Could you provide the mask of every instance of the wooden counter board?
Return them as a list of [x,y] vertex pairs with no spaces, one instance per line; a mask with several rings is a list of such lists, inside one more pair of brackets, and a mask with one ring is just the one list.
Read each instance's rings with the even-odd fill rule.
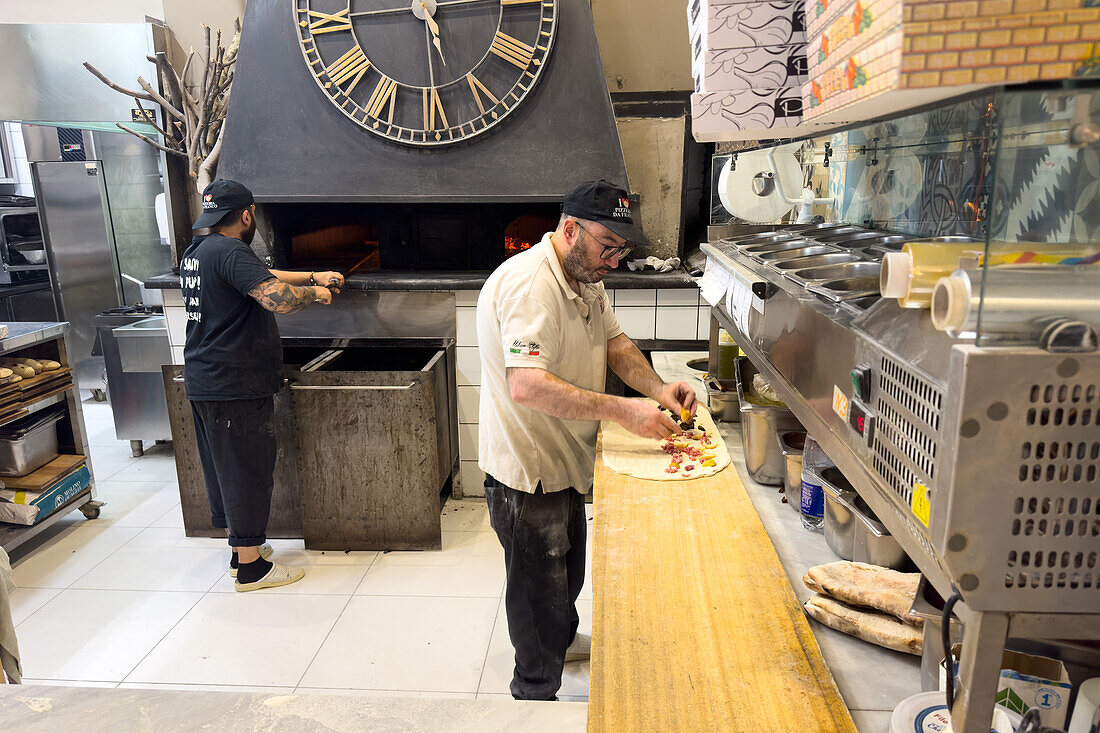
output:
[[779,733],[839,731],[855,733],[855,727],[767,533],[733,466],[707,478],[672,482],[651,481],[614,473],[597,458],[594,490],[593,635],[588,728],[590,733],[641,731],[713,731]]

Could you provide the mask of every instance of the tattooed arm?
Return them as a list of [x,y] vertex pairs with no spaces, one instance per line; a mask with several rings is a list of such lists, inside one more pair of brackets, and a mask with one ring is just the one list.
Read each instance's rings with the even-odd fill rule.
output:
[[249,294],[264,308],[269,311],[280,314],[290,314],[301,310],[314,302],[320,302],[326,305],[330,304],[332,299],[332,293],[326,288],[318,286],[308,287],[293,286],[280,281],[274,277],[260,283],[251,290]]

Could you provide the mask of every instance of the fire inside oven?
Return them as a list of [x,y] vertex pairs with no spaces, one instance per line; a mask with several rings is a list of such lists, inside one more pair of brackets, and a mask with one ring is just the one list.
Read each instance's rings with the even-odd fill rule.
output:
[[538,243],[546,232],[555,230],[561,205],[554,203],[513,204],[324,204],[268,203],[261,206],[261,222],[266,221],[267,237],[272,244],[276,267],[347,270],[357,265],[356,274],[376,271],[463,271],[492,270],[505,259]]

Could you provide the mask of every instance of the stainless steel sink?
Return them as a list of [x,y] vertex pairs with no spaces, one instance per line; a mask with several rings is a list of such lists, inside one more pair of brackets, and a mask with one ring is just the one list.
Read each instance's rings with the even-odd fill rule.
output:
[[791,259],[808,256],[828,254],[839,252],[836,248],[824,245],[810,245],[790,249],[757,253],[753,253],[753,256],[764,262],[771,262]]

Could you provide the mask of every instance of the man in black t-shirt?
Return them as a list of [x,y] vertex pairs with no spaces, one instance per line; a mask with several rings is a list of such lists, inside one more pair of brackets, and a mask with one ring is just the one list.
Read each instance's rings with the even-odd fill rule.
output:
[[203,212],[192,228],[214,230],[207,236],[196,236],[180,262],[180,275],[188,321],[184,360],[185,393],[192,406],[196,436],[214,526],[227,529],[233,554],[229,565],[238,592],[287,585],[303,578],[305,569],[270,562],[271,547],[265,543],[277,448],[274,428],[273,397],[282,385],[282,351],[274,313],[293,313],[317,302],[327,305],[345,283],[342,274],[334,272],[292,272],[269,270],[249,246],[257,227],[252,193],[236,181],[216,180],[202,192]]

